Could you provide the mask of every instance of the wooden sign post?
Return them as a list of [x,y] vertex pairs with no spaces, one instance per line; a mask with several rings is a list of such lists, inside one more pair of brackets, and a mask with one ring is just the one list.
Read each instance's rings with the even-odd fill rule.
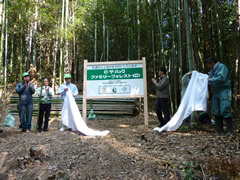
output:
[[124,61],[102,62],[89,62],[86,60],[84,60],[84,70],[83,93],[83,118],[86,122],[87,118],[87,100],[90,99],[116,98],[144,98],[144,124],[148,126],[148,100],[147,93],[146,70],[146,59],[142,57],[142,60],[132,61]]

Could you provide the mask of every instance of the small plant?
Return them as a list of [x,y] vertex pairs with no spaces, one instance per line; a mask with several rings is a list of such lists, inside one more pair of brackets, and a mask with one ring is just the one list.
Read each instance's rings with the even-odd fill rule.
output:
[[195,163],[191,162],[187,162],[186,164],[185,162],[185,165],[183,169],[183,179],[186,180],[193,180],[197,179],[196,174],[193,172],[195,165],[196,167]]
[[182,125],[179,129],[180,132],[187,132],[189,129],[190,128],[186,125]]

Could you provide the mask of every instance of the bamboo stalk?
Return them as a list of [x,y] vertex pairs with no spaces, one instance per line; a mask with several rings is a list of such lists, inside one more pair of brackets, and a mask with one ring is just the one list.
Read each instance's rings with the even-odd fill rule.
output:
[[190,72],[193,68],[193,56],[192,49],[193,51],[192,46],[192,39],[190,19],[189,8],[188,0],[184,0],[184,9],[186,21],[186,26],[187,42],[187,46],[188,62],[188,69]]
[[8,0],[5,0],[5,7],[4,5],[5,13],[5,25],[6,23],[5,28],[5,63],[4,78],[4,107],[6,107],[7,95],[7,71],[8,67],[7,69],[8,63],[7,57],[8,53]]

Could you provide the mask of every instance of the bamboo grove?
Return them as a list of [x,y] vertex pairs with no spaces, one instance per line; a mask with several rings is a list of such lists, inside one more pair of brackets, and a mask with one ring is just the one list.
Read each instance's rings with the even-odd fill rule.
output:
[[[147,62],[147,69],[149,93],[153,92],[150,79],[157,76],[157,72],[161,66],[166,66],[171,80],[171,95],[172,109],[175,110],[180,100],[180,80],[183,74],[194,69],[203,72],[207,72],[204,66],[203,59],[211,55],[218,58],[230,68],[234,94],[239,93],[240,87],[240,46],[240,1],[235,0],[133,0],[21,0],[0,0],[0,30],[1,34],[0,55],[1,88],[6,90],[7,84],[19,81],[21,73],[34,66],[38,77],[45,76],[51,78],[53,85],[63,83],[63,73],[70,72],[73,76],[75,82],[81,87],[82,78],[83,60],[96,61],[135,60],[146,56]],[[3,92],[0,99],[4,98]]]

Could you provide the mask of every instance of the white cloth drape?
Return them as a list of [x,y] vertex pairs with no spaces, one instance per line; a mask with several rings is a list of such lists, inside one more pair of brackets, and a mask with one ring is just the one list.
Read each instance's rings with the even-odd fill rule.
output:
[[159,127],[155,128],[154,129],[154,130],[159,132],[166,131],[174,131],[178,129],[181,125],[184,119],[185,119],[190,116],[193,111],[206,111],[207,107],[207,101],[208,81],[208,75],[200,73],[196,71],[194,71],[193,70],[191,79],[184,95],[181,101],[181,103],[177,111],[170,121],[167,124],[160,128]]
[[73,130],[71,131],[77,131],[85,135],[90,136],[104,136],[108,134],[109,132],[108,130],[102,131],[94,130],[90,128],[88,128],[87,124],[86,124],[81,115],[72,93],[71,93],[69,89],[66,94],[66,97],[63,104],[62,111],[62,124],[65,126],[67,126]]

